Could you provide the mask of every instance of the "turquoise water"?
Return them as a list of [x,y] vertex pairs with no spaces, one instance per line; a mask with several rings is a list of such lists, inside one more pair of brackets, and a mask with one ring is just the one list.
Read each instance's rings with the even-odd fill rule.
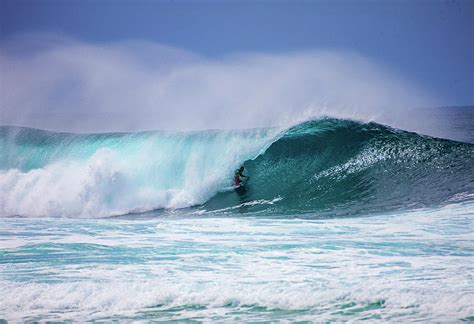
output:
[[[155,132],[99,134],[71,134],[8,126],[0,126],[0,318],[11,322],[34,321],[111,321],[190,320],[210,322],[313,321],[391,321],[453,322],[474,320],[474,140],[471,124],[458,123],[464,131],[442,139],[391,128],[380,124],[323,118],[284,129],[256,129],[239,131]],[[232,186],[233,172],[242,163],[250,179],[243,194],[237,194]]]
[[[196,209],[203,213],[257,213],[268,216],[307,215],[316,212],[319,218],[322,213],[334,216],[377,213],[407,208],[418,208],[442,205],[451,200],[469,196],[474,190],[474,144],[430,137],[395,129],[378,124],[328,118],[304,122],[288,129],[256,129],[240,131],[162,132],[96,134],[53,133],[34,129],[13,127],[0,127],[0,173],[0,215],[8,216],[65,217],[104,217],[161,210]],[[246,186],[246,195],[236,195],[233,186],[233,173],[242,163],[251,179]]]
[[455,204],[441,208],[367,217],[323,219],[318,220],[221,217],[213,218],[186,217],[182,218],[167,217],[143,219],[68,219],[6,218],[1,222],[0,317],[14,322],[29,320],[53,321],[120,320],[144,320],[250,321],[285,320],[332,321],[365,320],[450,322],[471,319],[474,313],[474,218],[473,205]]

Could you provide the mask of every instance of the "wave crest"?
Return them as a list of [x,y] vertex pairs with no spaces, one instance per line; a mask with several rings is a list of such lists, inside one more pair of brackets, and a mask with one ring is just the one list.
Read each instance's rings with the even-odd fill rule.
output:
[[[0,128],[0,185],[0,215],[91,217],[101,217],[161,209],[177,209],[195,206],[198,213],[231,212],[262,212],[266,214],[318,214],[344,215],[366,212],[379,212],[404,208],[415,208],[443,204],[457,197],[471,197],[474,190],[474,167],[472,163],[474,145],[432,138],[375,124],[328,118],[303,123],[281,132],[276,129],[258,129],[242,131],[211,131],[184,133],[158,132],[98,134],[77,134],[55,133],[32,129],[9,127]],[[239,195],[231,188],[232,172],[243,161],[250,178],[245,195]]]

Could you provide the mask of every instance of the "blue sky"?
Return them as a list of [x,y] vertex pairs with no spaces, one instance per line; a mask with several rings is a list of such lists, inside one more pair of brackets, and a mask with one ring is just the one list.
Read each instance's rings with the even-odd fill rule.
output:
[[440,105],[474,105],[474,1],[432,1],[386,1],[180,1],[66,0],[0,0],[1,41],[20,33],[37,32],[61,33],[82,40],[97,43],[136,39],[161,43],[194,52],[204,56],[214,58],[244,52],[284,53],[312,49],[333,49],[357,53],[370,58],[425,88],[440,98]]

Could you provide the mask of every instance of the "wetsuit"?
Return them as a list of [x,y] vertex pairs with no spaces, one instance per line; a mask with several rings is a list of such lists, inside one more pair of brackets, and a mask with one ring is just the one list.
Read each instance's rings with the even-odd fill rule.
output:
[[241,183],[242,181],[240,177],[241,177],[241,173],[239,169],[238,168],[235,172],[234,179],[234,184],[236,188],[241,186]]

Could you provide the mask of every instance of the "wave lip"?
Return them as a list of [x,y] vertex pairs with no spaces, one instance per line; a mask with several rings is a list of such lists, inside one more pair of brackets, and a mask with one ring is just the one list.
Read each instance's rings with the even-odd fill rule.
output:
[[[454,201],[472,200],[474,189],[474,145],[424,136],[387,127],[379,124],[329,118],[303,122],[282,132],[276,129],[257,129],[242,131],[210,131],[183,133],[165,132],[90,134],[57,133],[25,128],[0,127],[0,185],[0,215],[92,217],[103,217],[161,209],[170,210],[192,207],[199,213],[257,213],[267,215],[326,215],[348,215],[441,205]],[[244,195],[238,195],[231,187],[233,171],[242,161],[251,180]]]

